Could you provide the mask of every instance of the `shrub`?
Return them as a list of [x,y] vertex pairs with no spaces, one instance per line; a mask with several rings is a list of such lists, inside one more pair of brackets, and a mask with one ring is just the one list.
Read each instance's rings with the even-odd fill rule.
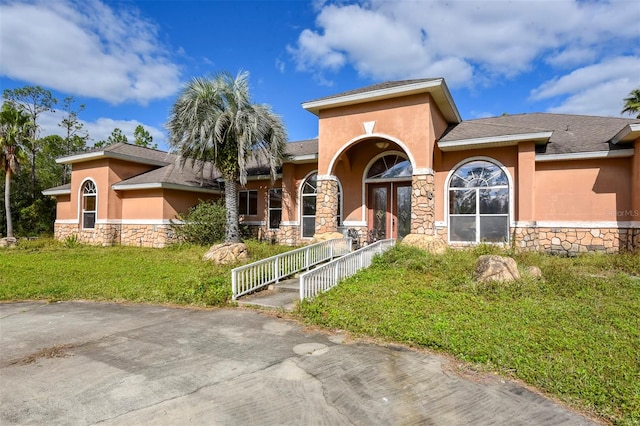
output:
[[226,222],[226,211],[222,200],[214,201],[201,201],[197,205],[193,207],[185,214],[179,214],[177,219],[185,223],[183,224],[172,223],[171,227],[178,238],[182,242],[196,244],[205,246],[220,242],[224,239]]

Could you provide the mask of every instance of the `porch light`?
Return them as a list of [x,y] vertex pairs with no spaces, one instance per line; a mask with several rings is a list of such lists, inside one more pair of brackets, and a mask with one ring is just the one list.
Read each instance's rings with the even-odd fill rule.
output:
[[389,142],[382,140],[381,141],[377,141],[375,144],[377,148],[381,149],[385,149],[389,146]]

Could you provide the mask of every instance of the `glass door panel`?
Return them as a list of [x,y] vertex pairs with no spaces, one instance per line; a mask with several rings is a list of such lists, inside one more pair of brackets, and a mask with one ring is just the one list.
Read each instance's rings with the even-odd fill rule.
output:
[[386,185],[384,186],[371,186],[371,202],[372,206],[371,210],[372,220],[372,227],[380,240],[386,238],[387,233],[388,211],[388,189]]
[[403,186],[396,186],[395,218],[396,222],[396,228],[393,237],[400,239],[411,233],[411,186],[405,185]]

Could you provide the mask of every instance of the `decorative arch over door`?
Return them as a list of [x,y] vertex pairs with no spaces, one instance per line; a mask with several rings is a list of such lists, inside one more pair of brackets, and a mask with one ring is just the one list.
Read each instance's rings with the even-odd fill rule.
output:
[[504,168],[487,159],[467,161],[455,170],[448,181],[449,217],[449,240],[453,242],[509,242],[510,189],[508,176]]
[[396,152],[387,152],[373,159],[365,171],[364,181],[366,185],[368,226],[370,236],[374,239],[396,238],[401,239],[411,232],[411,182],[413,171],[411,163],[404,153]]

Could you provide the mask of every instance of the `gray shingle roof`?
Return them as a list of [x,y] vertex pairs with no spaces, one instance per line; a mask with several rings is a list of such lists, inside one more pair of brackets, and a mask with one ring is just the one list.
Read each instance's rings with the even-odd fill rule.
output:
[[117,158],[140,163],[147,164],[160,165],[169,164],[175,160],[176,156],[167,152],[125,143],[118,143],[99,148],[94,148],[90,150],[76,153],[58,159],[58,163],[72,163],[91,160],[104,157],[109,158]]
[[446,133],[439,141],[446,142],[480,138],[487,138],[500,136],[542,132],[549,131],[553,132],[545,151],[546,154],[605,151],[618,149],[626,147],[613,145],[608,142],[628,124],[640,123],[640,120],[611,117],[585,116],[564,114],[537,113],[530,114],[510,115],[464,121],[454,126],[450,127]]
[[158,184],[163,185],[174,185],[188,187],[195,189],[202,188],[213,190],[219,190],[220,186],[216,179],[220,176],[214,171],[212,166],[206,163],[202,175],[199,174],[190,162],[185,163],[184,167],[181,167],[175,162],[160,168],[123,180],[115,185],[120,189],[128,187],[134,187],[140,185]]
[[287,144],[286,153],[291,156],[295,157],[296,156],[317,155],[319,151],[318,150],[318,140],[317,138],[311,139],[300,141],[295,142],[291,142]]

